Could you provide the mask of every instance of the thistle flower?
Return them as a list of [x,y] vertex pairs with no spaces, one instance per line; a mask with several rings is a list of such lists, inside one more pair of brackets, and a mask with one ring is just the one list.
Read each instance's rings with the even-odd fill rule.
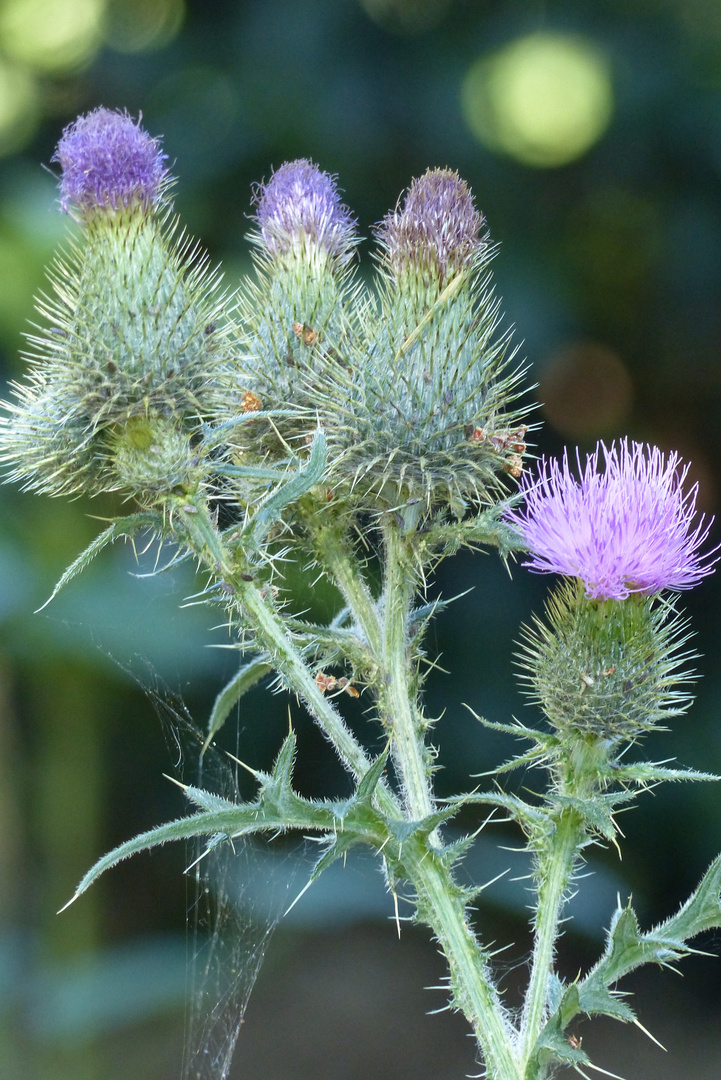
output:
[[169,173],[164,164],[168,157],[160,150],[158,140],[149,136],[127,112],[113,111],[101,107],[78,118],[65,128],[52,160],[60,164],[62,171],[60,183],[60,204],[64,212],[70,212],[71,205],[76,206],[85,217],[97,210],[119,210],[138,204],[148,210],[160,201],[169,181]]
[[[706,541],[712,521],[696,517],[697,484],[684,494],[683,487],[689,466],[682,466],[676,452],[666,458],[657,448],[625,440],[607,447],[601,442],[582,468],[578,461],[580,479],[573,477],[565,454],[562,464],[542,460],[539,480],[524,480],[525,508],[508,511],[505,519],[521,532],[532,554],[525,565],[537,572],[556,573],[581,579],[588,598],[625,600],[631,593],[652,595],[664,589],[689,589],[714,570],[716,548],[704,555],[699,551]],[[601,453],[606,470],[598,472]]]
[[256,217],[262,242],[271,257],[277,257],[311,245],[341,263],[347,262],[351,257],[356,240],[356,223],[348,208],[341,203],[335,178],[320,169],[308,159],[299,159],[284,164],[273,173],[268,183],[258,185],[254,194],[257,211]]
[[394,276],[399,279],[406,270],[427,272],[444,282],[460,271],[472,266],[478,254],[488,247],[487,234],[479,235],[484,222],[483,215],[476,210],[470,188],[455,172],[448,169],[432,169],[413,181],[401,206],[386,216],[376,231],[377,240],[385,250],[388,263]]

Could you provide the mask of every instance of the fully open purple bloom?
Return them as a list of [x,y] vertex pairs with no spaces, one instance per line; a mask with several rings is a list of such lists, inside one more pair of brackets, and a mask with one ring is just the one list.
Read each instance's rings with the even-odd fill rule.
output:
[[377,230],[377,238],[386,250],[389,262],[395,276],[399,277],[405,268],[427,269],[442,280],[452,277],[458,271],[471,265],[476,254],[487,246],[487,236],[478,236],[485,219],[475,208],[470,188],[454,171],[447,169],[432,169],[413,181],[401,206],[386,216]]
[[284,254],[310,242],[329,255],[344,263],[350,258],[356,241],[355,220],[346,206],[341,202],[334,177],[320,169],[308,159],[299,159],[284,164],[273,173],[269,181],[257,187],[253,198],[258,207],[256,216],[264,246],[273,257]]
[[62,169],[60,205],[67,213],[72,203],[85,213],[106,209],[118,210],[136,203],[149,208],[159,201],[170,177],[164,163],[166,159],[157,141],[145,132],[127,113],[100,108],[78,118],[65,129],[52,160],[60,163]]
[[[624,440],[607,448],[602,442],[582,467],[578,461],[580,479],[572,476],[567,456],[561,462],[541,460],[539,479],[521,482],[526,507],[508,511],[505,519],[522,533],[532,555],[525,565],[538,572],[551,572],[582,579],[588,598],[623,599],[635,592],[650,595],[665,589],[688,589],[713,570],[716,548],[705,554],[700,553],[712,522],[696,515],[697,484],[684,494],[683,485],[688,471],[675,452],[666,457],[656,448]],[[599,472],[600,457],[606,468]]]

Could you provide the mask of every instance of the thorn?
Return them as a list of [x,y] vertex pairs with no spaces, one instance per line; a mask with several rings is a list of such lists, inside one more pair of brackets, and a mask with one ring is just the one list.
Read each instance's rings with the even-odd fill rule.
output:
[[180,788],[186,793],[190,785],[185,784],[173,777],[168,774],[162,773],[163,777]]
[[624,1080],[624,1078],[620,1076],[602,1068],[590,1062],[586,1062],[587,1067],[592,1069],[606,1076],[613,1078],[613,1080]]
[[79,897],[80,893],[76,892],[57,912],[58,915],[62,913],[68,909],[75,901]]
[[303,888],[283,914],[282,918],[285,918],[310,887],[313,883],[315,879],[311,877]]
[[397,893],[394,888],[392,892],[394,901],[395,915],[395,919],[397,930],[398,938],[400,941],[401,935],[401,931]]
[[654,1037],[640,1022],[637,1018],[634,1018],[632,1022],[653,1042],[660,1048],[665,1052],[667,1052],[666,1047],[661,1044],[659,1040]]
[[[261,773],[248,765],[228,751],[226,751],[228,757],[252,775],[255,779],[260,779]],[[207,746],[207,742],[203,748],[203,753]]]

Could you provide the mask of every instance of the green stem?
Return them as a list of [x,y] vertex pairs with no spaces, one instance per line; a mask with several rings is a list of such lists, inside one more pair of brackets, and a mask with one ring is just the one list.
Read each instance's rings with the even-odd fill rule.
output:
[[524,1066],[530,1060],[538,1037],[547,1017],[549,980],[553,967],[560,921],[576,859],[584,834],[581,816],[574,809],[563,809],[555,820],[555,829],[542,845],[537,857],[536,878],[538,882],[537,913],[534,932],[534,945],[530,980],[525,1000],[522,1027],[522,1041]]
[[[247,581],[215,529],[201,496],[194,498],[186,497],[173,509],[176,527],[197,556],[232,589],[239,603],[252,624],[262,646],[270,655],[276,668],[288,684],[305,703],[318,725],[336,749],[342,761],[357,780],[370,769],[371,762],[363,748],[350,731],[334,706],[322,693],[280,618],[252,581]],[[379,806],[385,813],[397,816],[399,812],[398,802],[385,784],[380,783],[377,790]]]
[[378,616],[378,610],[367,583],[359,572],[356,559],[336,522],[318,525],[314,520],[318,517],[314,507],[306,519],[306,525],[311,536],[319,561],[341,592],[354,617],[356,623],[374,655],[379,656],[381,645],[381,628]]
[[392,734],[391,753],[402,787],[406,809],[411,820],[419,821],[431,814],[434,808],[430,779],[430,762],[424,739],[423,719],[415,702],[417,679],[409,652],[407,625],[414,589],[414,569],[400,529],[393,522],[384,528],[385,551],[383,616],[380,661],[380,716]]
[[448,961],[454,1004],[463,1011],[472,1027],[482,1053],[489,1080],[521,1080],[522,1070],[514,1052],[515,1030],[498,996],[484,952],[467,919],[466,902],[442,857],[423,843],[417,855],[413,852],[404,858],[404,865],[416,889],[419,915],[432,929]]

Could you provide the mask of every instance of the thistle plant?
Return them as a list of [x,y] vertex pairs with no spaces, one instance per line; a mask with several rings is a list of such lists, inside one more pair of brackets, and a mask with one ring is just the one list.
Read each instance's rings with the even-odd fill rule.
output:
[[[687,622],[678,609],[677,592],[700,584],[718,560],[678,456],[626,440],[599,448],[585,461],[541,462],[538,471],[525,467],[527,418],[521,399],[524,373],[502,323],[488,268],[495,251],[467,184],[447,168],[418,177],[378,228],[377,287],[369,291],[355,276],[356,225],[332,178],[307,159],[284,164],[255,190],[255,275],[229,296],[172,217],[171,182],[159,144],[126,114],[98,109],[67,127],[58,147],[61,208],[80,221],[82,239],[50,269],[52,295],[38,302],[44,325],[30,337],[29,375],[16,387],[0,429],[0,452],[12,479],[54,496],[117,491],[133,507],[110,523],[66,571],[56,588],[66,584],[107,544],[144,533],[194,559],[205,582],[203,598],[222,609],[243,661],[207,721],[206,748],[246,689],[270,675],[302,702],[347,771],[353,792],[345,799],[308,800],[294,789],[295,738],[289,733],[273,763],[248,763],[257,784],[256,797],[243,803],[188,785],[189,815],[144,833],[101,858],[81,881],[74,899],[120,860],[170,840],[202,839],[209,849],[252,835],[301,830],[322,840],[311,881],[356,844],[375,851],[392,894],[401,887],[448,960],[448,1003],[465,1015],[477,1039],[479,1060],[489,1080],[543,1080],[565,1064],[584,1076],[596,1066],[569,1029],[577,1017],[601,1014],[639,1024],[617,983],[644,963],[672,964],[691,951],[694,936],[721,923],[721,857],[677,913],[644,931],[629,904],[610,913],[605,950],[596,964],[569,982],[558,975],[556,955],[567,903],[591,846],[621,844],[614,813],[663,781],[716,780],[708,774],[634,758],[633,745],[684,712],[691,703]],[[463,547],[486,547],[537,572],[561,575],[541,616],[523,630],[519,654],[522,687],[543,712],[548,726],[490,723],[528,746],[493,773],[476,761],[470,791],[440,801],[434,791],[434,721],[424,713],[425,632],[444,604],[426,602],[426,585],[436,566]],[[501,995],[476,898],[486,882],[461,886],[456,869],[476,834],[450,838],[453,819],[475,809],[485,816],[499,810],[517,827],[532,858],[533,948],[523,1008],[515,1011]],[[337,615],[325,626],[294,613],[281,569],[288,560],[313,567],[337,589]],[[546,780],[537,796],[504,792],[502,775],[520,767],[540,770]],[[362,696],[369,739],[354,735],[342,715],[347,696]],[[366,748],[381,731],[386,748],[374,758]],[[382,583],[369,563],[379,559]]]

